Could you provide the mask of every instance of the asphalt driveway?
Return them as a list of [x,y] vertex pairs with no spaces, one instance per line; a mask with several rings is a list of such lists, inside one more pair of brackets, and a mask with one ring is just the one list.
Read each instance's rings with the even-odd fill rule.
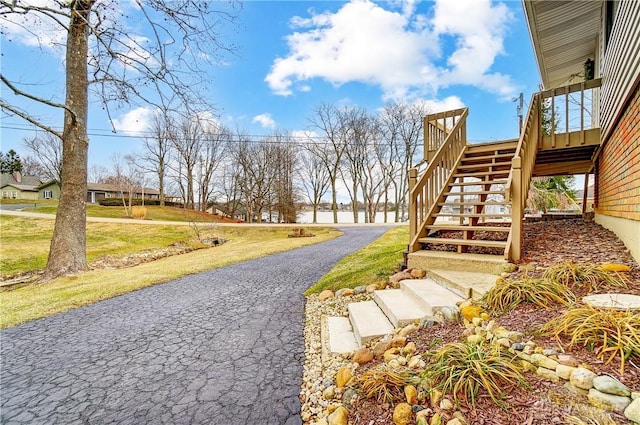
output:
[[12,328],[0,331],[0,423],[8,424],[300,424],[298,397],[304,358],[303,320],[304,306],[303,291],[316,281],[343,257],[378,238],[388,227],[372,226],[344,227],[344,236],[324,243],[197,274]]

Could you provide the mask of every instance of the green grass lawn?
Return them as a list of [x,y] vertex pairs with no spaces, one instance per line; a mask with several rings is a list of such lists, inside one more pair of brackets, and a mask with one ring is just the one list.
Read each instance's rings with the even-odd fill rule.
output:
[[[308,245],[325,241],[340,235],[340,231],[330,228],[313,228],[314,237],[304,238],[289,238],[291,227],[270,226],[258,227],[210,227],[204,229],[208,235],[226,238],[228,242],[217,247],[202,249],[185,254],[169,257],[132,267],[119,269],[98,269],[40,284],[36,283],[0,291],[0,329],[65,311],[190,274]],[[103,254],[120,256],[148,249],[165,247],[176,241],[197,244],[194,232],[187,226],[154,226],[130,224],[88,223],[87,232],[89,262]],[[9,266],[15,271],[37,270],[44,268],[53,226],[53,220],[0,216],[0,223],[2,227],[1,263],[3,276]]]
[[332,270],[306,291],[305,295],[319,292],[325,289],[335,290],[348,287],[353,288],[357,286],[385,282],[398,268],[403,259],[403,251],[407,249],[409,237],[408,226],[401,226],[388,231],[378,240],[341,260]]

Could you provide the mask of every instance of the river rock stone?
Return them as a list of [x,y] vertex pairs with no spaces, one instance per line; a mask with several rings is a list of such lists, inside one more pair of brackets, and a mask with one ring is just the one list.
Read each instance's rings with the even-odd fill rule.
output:
[[555,370],[557,375],[561,378],[565,380],[569,380],[572,372],[577,368],[563,364],[558,364]]
[[347,388],[342,396],[342,404],[350,408],[352,404],[357,395],[357,391],[351,388]]
[[337,291],[336,290],[335,296],[339,298],[340,297],[345,297],[350,296],[355,294],[355,291],[351,288],[342,288]]
[[391,348],[391,343],[386,341],[378,341],[373,348],[373,352],[374,356],[378,358],[383,356],[386,351]]
[[399,403],[395,408],[393,412],[393,421],[395,425],[408,425],[412,420],[413,410],[412,412],[411,406],[407,403]]
[[366,293],[372,293],[377,290],[380,289],[378,284],[374,283],[367,286],[366,287]]
[[629,397],[631,393],[630,389],[625,385],[618,380],[610,376],[606,375],[602,375],[597,377],[593,379],[593,387],[599,391],[609,394],[627,397]]
[[328,420],[329,425],[347,425],[348,419],[348,412],[344,406],[339,406],[334,412],[329,415]]
[[638,399],[634,399],[624,411],[624,413],[625,417],[631,421],[636,423],[640,423],[640,399],[636,398]]
[[531,355],[531,362],[536,365],[541,367],[555,371],[558,364],[558,362],[545,356],[546,355],[540,354],[535,353]]
[[392,339],[390,343],[391,347],[395,347],[400,348],[404,347],[407,343],[407,340],[406,336],[397,336]]
[[588,398],[589,402],[596,407],[604,410],[608,410],[618,412],[622,412],[628,407],[632,400],[628,397],[625,397],[608,394],[599,391],[592,387],[589,391]]
[[324,301],[334,297],[334,295],[333,291],[326,289],[328,290],[324,290],[321,292],[320,293],[318,297],[319,301]]
[[403,336],[405,337],[419,329],[419,325],[412,323],[407,325],[400,330],[398,334],[399,336]]
[[417,404],[418,400],[417,399],[417,390],[415,386],[411,385],[406,385],[404,388],[404,392],[406,400],[407,403],[412,404],[412,405]]
[[552,370],[542,367],[538,367],[536,371],[537,375],[552,382],[558,382],[560,378],[554,370]]
[[593,372],[585,368],[577,368],[571,373],[570,380],[571,384],[578,388],[588,390],[593,387],[593,380],[597,375]]
[[355,293],[358,294],[362,294],[366,292],[366,286],[362,285],[359,285],[354,288]]
[[335,388],[332,386],[328,387],[323,390],[323,396],[326,400],[330,400],[334,398],[335,394]]
[[352,378],[353,374],[351,369],[345,366],[342,366],[338,371],[336,377],[336,386],[339,388],[345,387],[349,380]]
[[417,279],[421,279],[425,277],[427,273],[426,271],[419,268],[413,268],[410,273],[413,278]]
[[566,354],[558,354],[556,359],[558,362],[560,364],[568,366],[575,368],[578,367],[579,363],[577,359],[576,360],[573,356]]
[[361,365],[364,364],[368,363],[373,360],[374,355],[372,351],[366,347],[362,347],[355,352],[353,357],[353,361]]

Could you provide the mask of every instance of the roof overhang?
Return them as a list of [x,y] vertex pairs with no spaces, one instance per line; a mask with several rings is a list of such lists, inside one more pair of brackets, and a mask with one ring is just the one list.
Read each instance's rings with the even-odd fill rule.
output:
[[570,1],[552,0],[523,0],[524,10],[536,57],[539,70],[544,88],[548,89],[563,86],[583,78],[584,64],[588,59],[595,60],[597,38],[601,28],[602,0],[583,1],[577,0]]

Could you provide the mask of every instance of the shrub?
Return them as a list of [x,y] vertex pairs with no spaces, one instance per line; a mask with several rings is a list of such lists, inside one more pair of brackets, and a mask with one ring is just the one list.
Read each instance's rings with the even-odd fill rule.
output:
[[536,279],[525,276],[523,278],[514,281],[508,280],[499,280],[494,287],[489,290],[484,296],[482,300],[487,307],[487,311],[491,314],[499,314],[509,312],[523,302],[531,303],[544,308],[549,308],[552,303],[556,303],[567,305],[575,300],[575,296],[571,290],[563,284],[545,279]]
[[366,398],[375,398],[379,403],[398,401],[403,395],[403,390],[405,385],[412,383],[413,373],[408,369],[393,369],[383,363],[371,368],[362,374],[358,379],[362,392]]
[[570,308],[560,316],[551,320],[541,328],[541,334],[550,335],[557,337],[564,336],[570,339],[569,346],[582,345],[596,351],[598,358],[605,359],[605,363],[610,363],[616,355],[620,355],[620,372],[623,373],[626,360],[632,357],[640,357],[640,314],[629,311],[622,311],[610,309],[603,309],[587,305],[577,305]]
[[623,275],[616,272],[610,273],[595,264],[585,263],[575,263],[571,261],[567,261],[550,267],[544,272],[543,277],[544,278],[562,283],[566,285],[575,285],[579,287],[586,287],[588,292],[598,291],[602,283],[620,287],[627,287],[627,282]]
[[455,402],[470,405],[474,405],[481,389],[487,392],[490,397],[498,406],[505,408],[506,404],[502,400],[507,389],[511,386],[529,387],[529,386],[516,363],[496,346],[479,343],[448,343],[433,354],[433,361],[425,370],[424,379],[434,385],[436,389],[452,395]]

